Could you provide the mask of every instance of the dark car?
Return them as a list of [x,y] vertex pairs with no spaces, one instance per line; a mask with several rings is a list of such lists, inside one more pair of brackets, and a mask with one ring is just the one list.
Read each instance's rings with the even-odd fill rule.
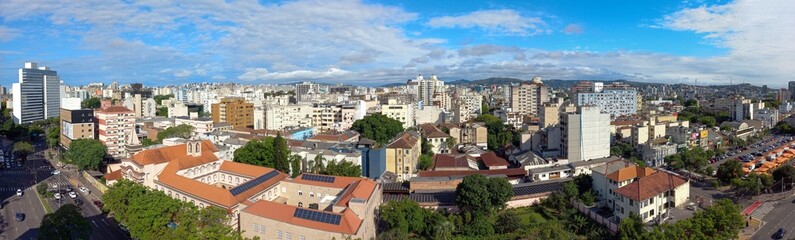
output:
[[97,200],[93,201],[93,204],[99,208],[102,209],[104,205],[101,201]]
[[773,234],[773,238],[778,239],[782,239],[786,233],[786,229],[785,231],[784,228],[779,228],[778,231],[777,231]]
[[84,201],[80,199],[75,199],[74,201],[77,206],[80,206],[84,204]]
[[26,215],[23,213],[16,213],[16,220],[20,222],[25,220]]

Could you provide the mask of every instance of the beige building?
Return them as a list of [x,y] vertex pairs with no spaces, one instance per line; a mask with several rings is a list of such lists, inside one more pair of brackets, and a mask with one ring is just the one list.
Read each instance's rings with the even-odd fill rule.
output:
[[488,143],[487,139],[488,133],[487,129],[483,123],[465,123],[458,125],[446,125],[449,130],[449,135],[454,138],[457,144],[473,144],[484,149],[488,148],[487,143]]
[[411,131],[405,131],[391,141],[386,147],[386,171],[392,172],[397,175],[397,181],[409,180],[413,176],[415,175],[418,158],[421,154],[421,141],[419,133]]
[[309,127],[313,126],[313,107],[310,105],[266,105],[264,112],[264,120],[261,129],[276,130],[280,130],[291,127]]
[[529,115],[538,116],[539,112],[543,109],[543,104],[549,101],[548,90],[547,86],[542,83],[539,77],[534,77],[530,83],[521,83],[520,85],[511,87],[511,105],[512,111],[520,113],[524,115]]
[[82,139],[93,139],[96,137],[95,126],[94,111],[90,109],[78,109],[72,110],[64,109],[60,109],[61,130],[60,139],[60,143],[63,147],[68,149],[73,140]]
[[387,104],[381,105],[381,113],[386,116],[399,121],[402,123],[404,128],[407,128],[415,126],[414,121],[414,108],[412,104],[399,104],[395,99],[390,99]]
[[231,124],[234,128],[243,127],[250,127],[254,125],[253,120],[254,119],[253,112],[254,108],[252,103],[248,103],[242,98],[226,97],[221,99],[219,103],[215,103],[211,105],[213,122],[217,123],[224,122]]
[[350,129],[356,119],[356,111],[357,113],[356,105],[352,104],[330,104],[325,103],[321,104],[314,104],[312,107],[312,123],[316,130],[321,132],[330,131],[328,130],[344,131]]
[[133,111],[121,106],[112,106],[104,108],[96,109],[93,113],[97,120],[96,124],[98,125],[98,138],[107,148],[108,154],[115,157],[125,155],[124,148],[127,134],[134,132],[135,122],[135,115]]
[[418,126],[421,133],[422,137],[424,137],[432,147],[431,151],[436,154],[447,153],[451,152],[447,145],[448,138],[451,136],[443,132],[437,127],[433,124],[423,124]]
[[187,117],[178,117],[174,119],[174,125],[176,126],[184,124],[192,126],[194,129],[194,133],[200,133],[198,134],[209,133],[214,130],[213,125],[214,127],[213,119],[208,117],[200,118],[196,118],[192,119]]

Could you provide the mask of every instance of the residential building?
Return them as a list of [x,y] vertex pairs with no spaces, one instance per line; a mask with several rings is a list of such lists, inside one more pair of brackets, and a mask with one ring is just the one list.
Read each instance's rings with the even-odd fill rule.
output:
[[447,142],[450,135],[445,133],[433,124],[423,124],[418,126],[421,134],[428,142],[431,146],[431,151],[436,154],[445,153],[450,153]]
[[61,82],[56,71],[50,69],[44,66],[38,67],[35,62],[26,62],[24,68],[20,68],[18,82],[12,84],[13,103],[12,114],[14,122],[18,124],[24,123],[28,123],[53,117],[58,117],[61,106],[60,103]]
[[401,181],[410,179],[416,172],[416,168],[418,159],[421,154],[421,141],[419,133],[411,131],[405,131],[390,141],[386,147],[386,171],[394,173],[397,175],[396,181]]
[[616,195],[614,213],[618,221],[626,218],[634,214],[639,215],[644,223],[652,221],[662,222],[668,215],[670,209],[682,206],[687,202],[690,194],[690,185],[688,181],[681,177],[667,172],[659,171],[647,176],[640,176],[634,181],[619,188],[614,191]]
[[309,100],[307,97],[314,94],[319,94],[321,89],[319,84],[308,82],[303,82],[295,85],[297,100],[300,101],[304,101]]
[[415,126],[414,121],[414,106],[411,104],[399,104],[395,99],[390,99],[387,104],[381,105],[381,113],[386,116],[399,121],[402,123],[404,128],[407,128]]
[[598,106],[602,113],[606,113],[614,118],[620,116],[635,114],[637,111],[637,91],[633,89],[624,89],[608,88],[601,91],[596,91],[589,93],[577,93],[577,106],[584,106],[593,105]]
[[124,149],[125,141],[125,137],[129,134],[134,133],[135,125],[135,115],[133,111],[122,106],[111,106],[105,108],[95,109],[94,114],[98,128],[98,139],[107,147],[107,151],[109,155],[116,157],[125,155]]
[[440,80],[434,75],[427,79],[421,75],[417,75],[419,76],[412,80],[412,84],[416,84],[417,87],[416,92],[417,96],[417,100],[421,105],[426,106],[433,105],[434,97],[438,92],[444,93],[445,89],[444,82]]
[[94,111],[90,109],[61,109],[60,115],[60,124],[61,131],[60,138],[60,143],[63,147],[68,149],[70,146],[72,141],[79,139],[95,139],[95,126]]
[[225,122],[230,124],[236,128],[241,127],[250,127],[254,125],[253,120],[253,104],[245,101],[245,99],[236,97],[225,97],[220,100],[220,102],[211,105],[212,111],[212,118],[215,123]]
[[199,134],[203,134],[212,132],[213,130],[214,123],[212,118],[206,117],[200,118],[196,118],[192,119],[187,117],[178,117],[174,119],[174,125],[179,125],[184,124],[192,126],[194,128],[194,132]]
[[587,161],[592,159],[603,158],[610,156],[610,115],[601,112],[599,107],[593,106],[579,106],[576,113],[562,113],[560,117],[561,138],[560,149],[562,158],[568,159],[570,162],[581,161]]
[[266,105],[264,112],[264,122],[261,129],[276,130],[280,130],[291,127],[313,127],[313,107],[310,105]]
[[312,105],[312,123],[317,130],[323,132],[331,130],[342,131],[348,130],[358,118],[360,116],[358,107],[361,105],[353,104],[339,104],[317,103]]
[[528,115],[537,116],[543,107],[543,104],[549,101],[548,87],[542,83],[540,77],[534,77],[530,83],[523,82],[519,85],[511,87],[511,108],[514,112],[518,112],[524,115]]
[[453,96],[453,102],[452,106],[454,114],[454,118],[453,122],[458,123],[466,122],[480,115],[482,110],[482,96],[479,95],[464,88],[459,88]]
[[486,127],[484,123],[464,123],[462,124],[450,124],[442,125],[449,129],[449,135],[455,139],[456,144],[471,144],[479,147],[483,149],[487,149],[488,139],[488,132]]
[[147,98],[147,99],[141,101],[141,116],[144,117],[152,117],[156,116],[157,110],[157,106],[156,101],[152,98]]
[[416,110],[416,114],[414,114],[414,122],[419,125],[420,124],[430,123],[433,124],[439,124],[443,123],[445,118],[445,114],[443,110],[436,106],[423,106]]
[[63,97],[65,98],[61,98],[61,108],[64,109],[72,110],[81,109],[81,104],[82,100],[79,98],[67,97]]
[[791,96],[791,100],[794,101],[795,101],[795,81],[789,81],[788,84],[788,91],[792,94]]

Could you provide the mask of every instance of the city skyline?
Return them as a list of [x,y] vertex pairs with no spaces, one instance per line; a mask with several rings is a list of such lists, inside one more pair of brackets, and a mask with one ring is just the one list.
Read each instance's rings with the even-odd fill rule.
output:
[[437,74],[442,80],[477,79],[492,77],[510,77],[528,80],[536,75],[548,79],[585,80],[626,80],[647,82],[712,84],[745,83],[783,88],[794,73],[795,48],[787,43],[795,34],[785,29],[795,21],[795,16],[787,13],[795,3],[775,0],[759,5],[749,1],[720,1],[629,3],[606,2],[560,3],[550,1],[526,2],[448,2],[344,1],[340,2],[294,1],[260,3],[252,1],[222,2],[117,3],[83,1],[76,3],[27,3],[23,1],[4,1],[0,6],[0,84],[7,87],[17,79],[18,69],[28,60],[59,70],[59,78],[72,86],[94,82],[143,83],[147,85],[164,85],[187,82],[233,82],[246,84],[283,83],[302,81],[337,82],[371,86],[405,81],[419,74]]

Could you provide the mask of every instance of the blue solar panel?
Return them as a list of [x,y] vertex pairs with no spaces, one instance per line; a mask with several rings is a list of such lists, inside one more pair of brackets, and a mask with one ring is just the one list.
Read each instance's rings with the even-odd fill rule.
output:
[[304,180],[320,182],[332,183],[335,181],[335,177],[333,176],[320,175],[308,174],[303,174],[301,178]]
[[273,171],[267,173],[252,180],[244,183],[238,186],[231,189],[230,190],[231,193],[235,196],[236,196],[260,184],[265,182],[278,175],[278,171],[274,170],[271,170]]
[[314,211],[300,208],[296,208],[294,213],[294,217],[319,222],[337,225],[339,225],[341,220],[341,215],[332,214],[324,212],[318,211]]

